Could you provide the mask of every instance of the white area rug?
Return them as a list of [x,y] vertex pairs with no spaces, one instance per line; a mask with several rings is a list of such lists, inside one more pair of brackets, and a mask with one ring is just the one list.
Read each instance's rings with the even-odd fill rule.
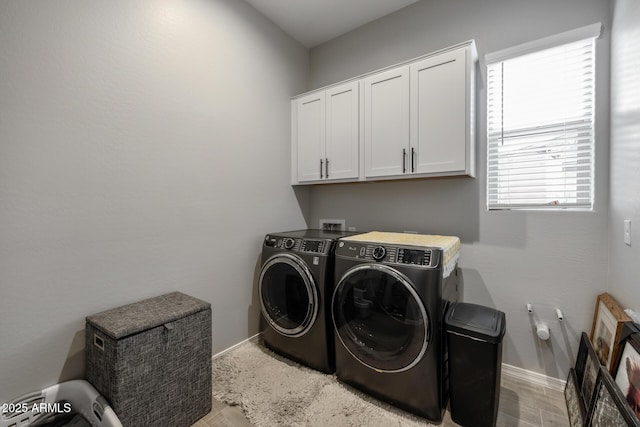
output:
[[433,425],[420,418],[372,398],[346,385],[339,383],[334,375],[327,375],[299,365],[275,354],[254,342],[248,342],[213,360],[213,394],[215,398],[228,404],[240,406],[247,417],[257,427],[288,426],[314,426],[321,427],[334,426],[373,427],[408,426],[429,426]]

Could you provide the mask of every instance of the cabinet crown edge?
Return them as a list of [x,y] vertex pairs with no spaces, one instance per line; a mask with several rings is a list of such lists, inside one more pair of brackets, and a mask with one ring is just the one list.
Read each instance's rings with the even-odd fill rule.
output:
[[413,63],[430,57],[435,56],[451,51],[463,48],[470,48],[471,63],[475,63],[478,61],[478,57],[475,39],[473,39],[462,42],[406,60],[387,66],[366,72],[357,76],[345,79],[335,83],[320,87],[292,96],[290,99],[292,101],[305,96],[353,81],[358,81],[370,76],[405,65],[409,65]]

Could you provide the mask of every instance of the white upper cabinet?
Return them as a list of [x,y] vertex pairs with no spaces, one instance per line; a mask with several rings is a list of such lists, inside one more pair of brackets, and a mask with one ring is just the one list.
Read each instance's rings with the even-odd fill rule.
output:
[[472,64],[468,64],[468,49],[462,48],[424,59],[410,65],[411,103],[410,107],[411,115],[410,137],[411,155],[411,173],[424,174],[474,175],[473,161],[474,151],[472,146],[473,126],[472,114],[473,110],[471,92],[473,85],[468,70]]
[[475,42],[471,41],[336,85],[294,98],[292,102],[292,183],[297,184],[432,177],[464,175],[475,176],[475,70],[477,58]]
[[358,82],[352,82],[329,89],[325,92],[326,108],[325,179],[333,180],[350,179],[357,179],[359,174],[359,87]]
[[373,75],[364,79],[364,142],[365,164],[365,177],[378,177],[403,174],[406,170],[407,164],[407,152],[409,148],[409,66],[405,66]]
[[359,174],[359,83],[355,81],[298,98],[292,102],[292,122],[294,169],[293,183],[318,182],[352,179],[357,179]]
[[324,92],[320,92],[300,98],[295,103],[295,109],[297,126],[296,133],[294,137],[297,141],[297,176],[299,182],[320,180],[323,173],[324,175],[324,165],[319,163],[324,163],[325,153],[325,99]]

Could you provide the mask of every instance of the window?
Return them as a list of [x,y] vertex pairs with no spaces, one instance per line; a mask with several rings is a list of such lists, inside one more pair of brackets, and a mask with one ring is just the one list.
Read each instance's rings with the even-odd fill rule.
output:
[[595,39],[600,33],[600,23],[492,54],[487,56],[487,205],[489,210],[500,209],[578,209],[591,210],[593,205],[594,151],[595,46]]

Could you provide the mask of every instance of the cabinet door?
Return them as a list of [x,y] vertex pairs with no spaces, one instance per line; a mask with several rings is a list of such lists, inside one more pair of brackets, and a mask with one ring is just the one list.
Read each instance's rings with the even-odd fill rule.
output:
[[296,131],[297,157],[297,176],[298,182],[313,181],[319,180],[324,177],[325,145],[325,99],[324,92],[318,92],[301,98],[297,100],[297,116]]
[[433,173],[462,171],[466,170],[467,140],[469,133],[467,122],[468,112],[466,94],[466,49],[459,49],[419,61],[411,65],[411,162],[412,173]]
[[365,155],[365,177],[379,177],[393,175],[401,175],[406,172],[409,143],[409,66],[404,66],[395,69],[379,73],[364,80],[364,133]]
[[357,178],[359,173],[359,86],[357,81],[329,89],[325,92],[326,112],[326,141],[325,178],[332,180],[339,179]]

